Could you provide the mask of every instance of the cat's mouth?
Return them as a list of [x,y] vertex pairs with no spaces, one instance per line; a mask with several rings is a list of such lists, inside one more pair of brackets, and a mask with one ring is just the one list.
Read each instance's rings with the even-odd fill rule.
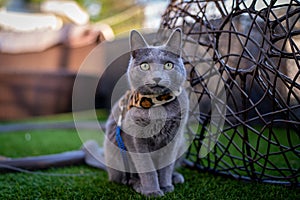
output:
[[141,86],[136,90],[139,92],[144,95],[159,94],[166,94],[171,92],[172,91],[168,88],[167,87],[156,84],[148,84]]

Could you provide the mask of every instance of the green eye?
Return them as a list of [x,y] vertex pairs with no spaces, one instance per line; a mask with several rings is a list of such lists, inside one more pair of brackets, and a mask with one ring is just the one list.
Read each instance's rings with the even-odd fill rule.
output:
[[169,70],[173,69],[174,65],[173,63],[169,62],[168,62],[164,64],[164,69]]
[[147,63],[142,63],[140,66],[140,68],[144,71],[146,71],[150,69],[150,65]]

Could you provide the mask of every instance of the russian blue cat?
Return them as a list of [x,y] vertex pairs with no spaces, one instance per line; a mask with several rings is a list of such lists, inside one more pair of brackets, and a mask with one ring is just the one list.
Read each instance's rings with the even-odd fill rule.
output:
[[[147,196],[162,196],[166,193],[174,190],[173,184],[179,183],[183,183],[184,179],[182,175],[174,171],[175,161],[183,154],[185,141],[184,138],[184,128],[187,121],[189,104],[187,94],[183,86],[186,79],[186,72],[181,55],[181,48],[182,38],[180,29],[176,29],[171,34],[165,44],[160,46],[150,46],[139,32],[133,30],[130,35],[130,43],[131,57],[129,63],[127,74],[130,89],[113,107],[106,125],[106,135],[104,143],[105,160],[110,181],[112,181],[132,186],[134,190]],[[120,132],[117,134],[118,127]]]

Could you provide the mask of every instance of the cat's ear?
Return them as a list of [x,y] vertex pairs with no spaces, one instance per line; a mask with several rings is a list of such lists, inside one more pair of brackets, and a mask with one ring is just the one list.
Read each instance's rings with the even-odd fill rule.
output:
[[137,49],[144,48],[148,47],[148,45],[144,38],[143,37],[138,31],[134,30],[132,30],[130,36],[130,47],[131,51],[133,51]]
[[169,37],[168,42],[167,40],[165,47],[166,45],[167,49],[171,51],[180,56],[181,56],[182,40],[182,32],[180,28],[176,28],[178,29],[175,29]]

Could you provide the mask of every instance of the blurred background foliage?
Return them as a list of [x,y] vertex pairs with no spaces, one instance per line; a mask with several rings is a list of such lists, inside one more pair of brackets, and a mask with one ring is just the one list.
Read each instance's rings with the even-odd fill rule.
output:
[[[103,21],[112,27],[113,31],[117,34],[121,32],[127,31],[133,28],[143,28],[144,16],[143,7],[145,6],[145,2],[137,0],[82,0],[74,0],[89,14],[91,23],[95,23]],[[39,12],[40,4],[46,0],[0,0],[0,7],[6,7],[7,10],[17,11],[34,12]],[[113,16],[117,16],[114,21]],[[150,3],[153,1],[149,1],[146,3]]]

